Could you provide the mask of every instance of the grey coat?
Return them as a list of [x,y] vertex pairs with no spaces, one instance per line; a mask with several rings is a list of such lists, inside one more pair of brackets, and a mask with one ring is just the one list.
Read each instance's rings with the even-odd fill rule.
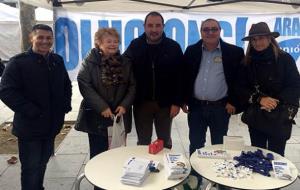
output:
[[131,66],[124,57],[122,58],[123,68],[123,75],[125,83],[121,84],[117,86],[106,86],[102,83],[101,76],[101,55],[98,49],[93,48],[86,57],[83,62],[77,78],[80,91],[83,97],[83,100],[81,104],[80,109],[75,128],[78,130],[86,132],[95,134],[99,133],[99,128],[104,128],[111,124],[111,120],[101,117],[101,112],[108,108],[110,108],[113,112],[117,106],[122,106],[126,108],[126,113],[124,116],[124,120],[126,131],[127,133],[131,131],[131,106],[133,102],[135,93],[135,82],[131,68]]

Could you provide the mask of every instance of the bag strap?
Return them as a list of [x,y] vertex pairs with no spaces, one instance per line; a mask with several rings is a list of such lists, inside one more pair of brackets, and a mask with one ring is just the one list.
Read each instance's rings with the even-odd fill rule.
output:
[[253,76],[254,82],[254,86],[255,90],[250,96],[249,103],[253,104],[257,102],[253,99],[255,98],[256,100],[258,96],[262,94],[265,94],[263,93],[259,90],[260,86],[258,82],[257,75],[257,64],[255,63],[249,63],[251,64],[251,68],[250,66]]
[[252,70],[254,82],[255,93],[260,94],[266,94],[262,92],[260,90],[260,86],[258,82],[257,73],[257,65],[256,63],[252,63]]

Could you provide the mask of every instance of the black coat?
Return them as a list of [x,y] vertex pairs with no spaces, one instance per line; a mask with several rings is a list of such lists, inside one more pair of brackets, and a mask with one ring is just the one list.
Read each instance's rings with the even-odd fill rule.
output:
[[52,53],[49,54],[48,61],[42,55],[34,53],[31,49],[28,51],[15,56],[9,61],[2,77],[0,85],[0,99],[11,109],[15,112],[14,116],[12,133],[20,138],[27,139],[42,139],[55,137],[59,132],[64,122],[64,115],[71,110],[71,82],[66,71],[63,60],[59,55]]
[[[277,63],[269,64],[257,64],[256,66],[253,64],[241,64],[239,71],[238,83],[239,99],[245,110],[247,108],[249,101],[251,95],[255,93],[255,78],[257,78],[257,81],[260,86],[260,91],[269,96],[278,99],[279,101],[297,106],[299,105],[300,89],[300,78],[299,73],[294,60],[287,52],[280,53],[278,58]],[[256,73],[254,76],[254,68]]]
[[145,33],[138,38],[133,40],[123,55],[131,61],[136,82],[136,89],[135,104],[141,103],[145,101],[150,101],[152,100],[157,101],[160,106],[165,107],[173,105],[182,105],[182,77],[183,54],[181,49],[178,43],[173,40],[168,38],[163,34],[162,40],[159,45],[159,49],[158,56],[156,56],[156,59],[153,59],[154,65],[152,65],[152,60],[150,55],[149,48],[146,41],[146,37]]
[[[227,101],[231,104],[237,108],[236,114],[240,112],[240,107],[239,103],[237,99],[237,94],[235,86],[237,78],[238,67],[240,63],[244,57],[244,53],[242,48],[226,43],[220,40],[220,44],[222,53],[222,62],[224,70],[225,78],[226,82],[228,86],[228,90],[227,95],[228,93]],[[185,101],[188,105],[194,97],[194,84],[199,71],[202,55],[202,45],[203,41],[201,40],[197,42],[197,43],[187,47],[184,55],[185,69],[186,91],[185,97]]]
[[75,128],[78,130],[94,134],[99,134],[98,126],[102,125],[108,127],[105,125],[112,125],[112,122],[106,120],[111,120],[100,116],[105,109],[110,108],[112,112],[119,106],[126,108],[126,112],[123,117],[126,131],[128,134],[131,130],[131,108],[135,94],[135,82],[132,71],[131,66],[125,58],[122,58],[122,67],[123,75],[125,83],[120,84],[116,86],[105,86],[102,81],[101,78],[102,69],[101,64],[102,58],[100,53],[98,49],[93,48],[86,57],[83,62],[80,70],[77,77],[79,88],[83,98]]
[[0,57],[0,77],[1,77],[5,68],[5,66],[2,62]]
[[[295,106],[299,106],[300,88],[300,78],[299,73],[294,60],[289,54],[285,52],[281,52],[278,57],[277,62],[270,63],[259,63],[241,64],[239,73],[238,82],[239,99],[245,110],[248,108],[249,104],[250,97],[252,97],[252,102],[258,104],[258,98],[261,94],[255,95],[256,90],[254,86],[257,84],[259,85],[259,89],[263,96],[269,96],[273,98],[278,99],[280,103],[286,104],[290,104]],[[290,125],[285,126],[277,131],[275,130],[269,132],[273,133],[280,132],[280,138],[284,138],[289,139],[291,134],[292,127],[292,123],[288,124]],[[255,126],[255,128],[260,128],[260,126]],[[253,125],[248,127],[254,127]],[[263,125],[261,128],[265,128]],[[274,136],[278,136],[276,133]]]

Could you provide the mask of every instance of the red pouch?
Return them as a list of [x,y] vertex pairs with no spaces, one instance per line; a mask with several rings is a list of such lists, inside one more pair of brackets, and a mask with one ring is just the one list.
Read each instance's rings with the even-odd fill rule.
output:
[[158,139],[156,140],[149,145],[149,153],[151,154],[155,154],[161,151],[164,147],[164,145],[163,140]]

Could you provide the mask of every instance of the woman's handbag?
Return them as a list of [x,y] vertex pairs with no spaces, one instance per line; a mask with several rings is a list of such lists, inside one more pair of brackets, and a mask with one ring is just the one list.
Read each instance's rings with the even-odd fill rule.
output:
[[274,109],[270,111],[265,110],[260,108],[262,107],[258,104],[251,104],[246,111],[245,110],[241,117],[242,122],[243,122],[249,126],[272,136],[284,137],[288,138],[290,135],[290,130],[287,129],[291,127],[294,120],[293,120],[298,111],[298,107],[296,106],[285,104],[278,104],[278,106]]

